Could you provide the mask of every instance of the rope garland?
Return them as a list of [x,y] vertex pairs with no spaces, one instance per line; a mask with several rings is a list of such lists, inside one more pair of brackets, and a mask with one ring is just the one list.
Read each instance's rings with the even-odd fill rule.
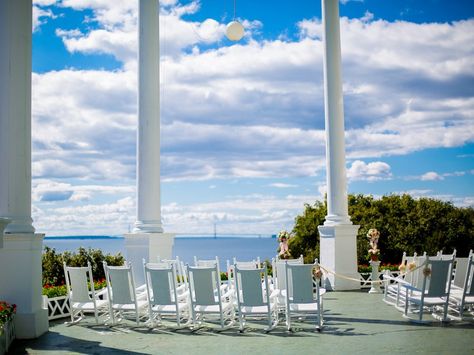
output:
[[[384,282],[383,280],[374,280],[370,281],[361,279],[360,278],[358,279],[350,277],[337,273],[334,271],[321,265],[318,266],[327,274],[332,274],[336,277],[347,280],[352,281],[359,282],[363,282],[366,284],[380,284]],[[422,263],[421,265],[415,268],[404,273],[400,273],[400,276],[405,276],[425,266]]]

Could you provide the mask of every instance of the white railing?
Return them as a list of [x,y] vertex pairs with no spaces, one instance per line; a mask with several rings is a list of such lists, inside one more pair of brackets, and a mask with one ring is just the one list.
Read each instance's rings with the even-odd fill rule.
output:
[[[360,277],[361,286],[361,289],[367,288],[371,288],[371,283],[369,282],[373,281],[372,278],[371,272],[366,272],[368,273],[359,273]],[[399,273],[401,272],[397,271],[384,270],[379,273],[379,279],[383,281],[383,275],[385,274],[389,275],[393,277],[397,277]]]
[[48,319],[51,320],[68,317],[70,316],[70,308],[69,301],[66,296],[62,296],[51,298],[46,297],[48,296],[43,296],[43,308],[48,308]]

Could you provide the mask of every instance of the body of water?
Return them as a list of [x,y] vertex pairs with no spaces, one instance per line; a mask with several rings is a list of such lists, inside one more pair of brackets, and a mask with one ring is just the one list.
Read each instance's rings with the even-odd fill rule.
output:
[[[219,257],[221,269],[224,270],[227,260],[232,261],[234,256],[238,260],[245,261],[250,260],[260,257],[262,261],[266,259],[271,260],[277,253],[278,243],[277,239],[270,236],[248,235],[231,235],[203,236],[177,235],[174,240],[173,257],[179,256],[180,259],[186,263],[192,264],[195,256],[199,259],[212,259],[217,256]],[[69,236],[67,237],[45,237],[44,241],[44,245],[55,249],[59,252],[67,251],[76,252],[79,247],[99,249],[105,254],[114,254],[121,253],[126,257],[125,242],[124,237],[90,236]]]

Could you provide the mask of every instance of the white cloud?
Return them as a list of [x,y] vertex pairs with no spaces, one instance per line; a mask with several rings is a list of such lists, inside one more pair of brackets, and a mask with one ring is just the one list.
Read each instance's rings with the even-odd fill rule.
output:
[[216,222],[219,233],[237,233],[241,234],[250,233],[271,233],[283,229],[291,229],[294,222],[294,215],[302,213],[305,203],[313,204],[317,196],[309,196],[289,195],[283,198],[267,195],[256,194],[254,195],[230,196],[225,200],[213,202],[183,205],[175,203],[163,206],[163,218],[166,229],[179,233],[213,233],[214,222]]
[[310,20],[306,19],[305,19],[297,23],[297,26],[299,30],[299,34],[301,38],[305,38],[306,37],[314,39],[322,39],[323,34],[323,30],[321,21],[315,18]]
[[[161,51],[162,173],[165,181],[218,178],[312,176],[318,175],[325,169],[321,24],[319,19],[303,20],[298,23],[300,40],[257,40],[253,38],[266,24],[247,21],[248,40],[229,47],[221,45],[226,25],[210,19],[199,22],[186,21],[182,16],[198,10],[198,3],[194,2],[182,7],[176,0],[166,0],[161,11]],[[395,155],[403,155],[429,148],[458,147],[474,141],[474,93],[472,89],[474,74],[474,46],[470,35],[474,30],[474,20],[442,24],[419,24],[404,22],[374,21],[369,13],[363,19],[341,20],[347,156],[353,162],[348,171],[349,179],[371,181],[391,178],[391,166],[381,161],[367,163],[363,160]],[[58,29],[57,33],[71,52],[111,54],[124,64],[116,71],[94,70],[61,70],[33,75],[33,171],[35,178],[64,182],[71,177],[90,186],[99,186],[99,182],[133,181],[135,174],[136,100],[136,34],[137,18],[136,1],[64,0],[61,6],[80,10],[92,7],[94,29]],[[291,223],[288,217],[294,210],[283,212],[269,208],[260,214],[230,211],[221,213],[219,204],[202,211],[196,206],[175,206],[196,229],[210,216],[229,221],[248,220],[270,229],[263,218],[282,218],[279,223]],[[71,185],[61,187],[45,187],[34,189],[35,201],[45,203],[49,200],[62,199],[76,203],[81,217],[87,219],[85,200],[93,210],[102,208],[93,198],[98,191]],[[43,227],[56,222],[47,213],[60,213],[57,228],[64,228],[72,218],[64,210],[37,210]],[[103,209],[126,205],[132,208],[133,201],[117,199]],[[176,227],[182,222],[178,214],[170,214],[167,221]],[[246,197],[244,203],[250,201],[263,208],[257,198]],[[114,213],[100,217],[103,223],[109,223]],[[270,205],[283,201],[262,197]],[[326,186],[318,184],[320,194],[324,194]],[[130,220],[122,216],[122,227]],[[80,226],[79,218],[70,225]]]
[[428,181],[443,180],[444,178],[444,177],[435,172],[431,171],[424,174],[420,177],[420,180],[424,181]]
[[127,231],[129,227],[134,222],[135,206],[133,198],[126,197],[113,202],[101,204],[79,204],[76,200],[75,204],[71,204],[67,207],[43,206],[35,203],[32,213],[35,223],[36,230],[46,231],[50,235],[73,235],[78,233],[86,235],[97,234],[111,235],[112,234],[121,234]]
[[[302,213],[305,203],[313,204],[317,196],[303,195],[291,195],[281,198],[269,195],[253,194],[255,195],[229,196],[219,201],[184,204],[173,203],[165,204],[162,208],[163,225],[166,231],[180,234],[193,233],[213,233],[215,222],[219,233],[258,233],[262,234],[269,233],[283,229],[291,229],[293,224],[295,215]],[[96,234],[115,235],[124,233],[133,225],[135,217],[135,200],[131,197],[126,197],[107,203],[89,203],[85,204],[80,201],[69,201],[67,206],[41,203],[36,203],[33,209],[33,216],[37,230],[46,231],[51,235],[90,234]]]
[[135,185],[81,185],[55,181],[56,180],[40,179],[35,179],[32,185],[32,195],[33,201],[51,201],[51,196],[58,200],[85,201],[100,195],[107,195],[111,196],[119,194],[132,195],[135,193]]
[[44,6],[49,6],[53,5],[58,2],[60,1],[58,0],[33,0],[33,5]]
[[391,178],[392,174],[390,170],[390,165],[384,162],[379,161],[375,162],[366,163],[359,160],[355,160],[352,164],[348,170],[347,168],[347,176],[350,180],[354,181],[358,180],[375,181],[389,179]]
[[457,196],[450,194],[437,194],[432,190],[424,189],[426,190],[414,189],[413,190],[409,190],[397,192],[394,194],[408,194],[415,198],[431,198],[444,201],[449,202],[458,207],[469,207],[474,208],[474,196]]
[[361,19],[362,22],[369,22],[373,20],[374,18],[374,14],[368,11],[366,11],[364,15]]
[[41,25],[45,24],[46,23],[48,18],[56,18],[56,16],[51,9],[43,9],[37,6],[33,6],[32,11],[32,23],[33,29],[32,27],[33,32],[37,31]]
[[269,186],[279,188],[294,188],[299,186],[294,184],[280,183],[272,183],[270,184],[269,185]]

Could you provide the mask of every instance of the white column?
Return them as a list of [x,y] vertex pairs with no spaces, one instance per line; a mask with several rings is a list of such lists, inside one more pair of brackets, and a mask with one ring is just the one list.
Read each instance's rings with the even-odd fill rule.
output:
[[137,143],[137,218],[133,232],[125,235],[125,240],[127,259],[133,267],[136,284],[144,284],[142,259],[156,263],[158,255],[162,258],[171,258],[174,239],[174,234],[163,233],[161,216],[160,177],[160,64],[159,41],[159,0],[139,0],[139,50],[138,59],[139,67],[138,71],[139,81],[138,105],[139,117]]
[[341,50],[340,39],[339,16],[339,0],[322,0],[324,35],[324,71],[325,105],[326,151],[327,201],[327,213],[325,225],[351,224],[348,212],[345,159],[344,118],[342,82]]
[[0,216],[12,219],[4,232],[9,233],[33,233],[31,213],[31,53],[32,47],[31,28],[32,15],[31,10],[32,2],[27,0],[17,1],[0,0],[0,7]]
[[157,233],[163,232],[161,218],[160,183],[160,67],[159,40],[159,0],[139,0],[139,72],[138,113],[137,160],[137,218],[135,225],[134,232]]
[[[322,0],[322,6],[324,49],[325,116],[326,138],[326,165],[327,187],[327,215],[323,226],[319,226],[320,238],[320,254],[321,264],[339,274],[356,278],[357,272],[356,238],[358,227],[353,225],[348,214],[347,192],[345,158],[344,119],[342,81],[341,50],[339,20],[339,0]],[[357,283],[352,282],[329,275],[327,287],[339,290],[357,288]]]
[[42,308],[41,283],[41,259],[43,235],[34,233],[31,216],[31,60],[32,38],[32,0],[0,0],[0,216],[12,221],[6,226],[3,238],[3,248],[0,248],[0,299],[17,305],[17,314],[15,318],[16,333],[18,338],[36,338],[48,330],[48,311]]

